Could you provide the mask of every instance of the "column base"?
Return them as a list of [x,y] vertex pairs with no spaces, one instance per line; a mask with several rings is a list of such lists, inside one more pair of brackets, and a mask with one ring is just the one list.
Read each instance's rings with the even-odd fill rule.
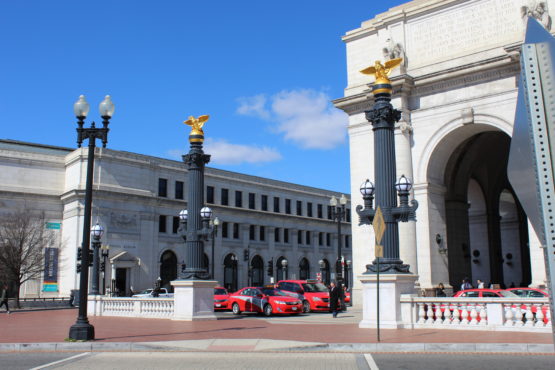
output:
[[75,324],[70,327],[69,338],[75,340],[84,340],[86,341],[95,339],[95,332],[94,327],[90,323],[78,320]]
[[[379,275],[379,295],[380,318],[379,324],[380,328],[389,329],[396,329],[404,327],[402,318],[404,315],[401,309],[400,298],[402,294],[416,294],[415,283],[419,276],[412,274],[390,274]],[[363,286],[362,298],[363,304],[363,318],[359,323],[359,328],[377,328],[378,324],[377,317],[377,301],[378,283],[376,274],[364,274],[358,276]]]
[[207,280],[175,280],[170,283],[174,288],[174,311],[173,320],[191,321],[204,320],[216,320],[217,318],[214,313],[214,289],[217,285],[217,281]]

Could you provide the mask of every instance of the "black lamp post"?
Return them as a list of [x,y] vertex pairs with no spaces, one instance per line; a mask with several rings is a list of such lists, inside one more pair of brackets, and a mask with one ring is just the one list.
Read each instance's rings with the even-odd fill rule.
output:
[[[382,65],[378,62],[373,66],[361,72],[376,75],[376,81],[371,88],[375,100],[372,109],[365,112],[367,120],[372,123],[374,134],[374,162],[376,187],[367,179],[362,185],[360,190],[364,200],[364,206],[358,205],[356,210],[360,218],[360,225],[373,223],[377,208],[380,207],[383,217],[385,228],[382,240],[383,248],[383,256],[379,261],[379,271],[390,273],[409,273],[410,266],[403,263],[399,256],[399,243],[398,222],[414,221],[418,202],[413,199],[409,207],[408,197],[412,184],[404,175],[395,183],[396,171],[395,141],[394,136],[395,123],[401,119],[401,111],[394,109],[391,104],[392,85],[387,76],[392,69],[399,64],[400,60],[391,60]],[[378,264],[376,260],[371,264],[367,265],[367,273],[374,273],[378,271]],[[373,208],[374,192],[376,200],[376,209]],[[399,205],[397,205],[396,190],[399,197]]]
[[90,128],[83,128],[84,122],[90,107],[82,94],[74,105],[74,111],[75,115],[78,120],[77,135],[77,143],[80,148],[83,140],[88,139],[89,146],[88,148],[86,186],[84,212],[82,251],[82,262],[83,268],[80,275],[79,294],[79,311],[77,320],[75,324],[71,326],[69,333],[69,338],[77,340],[90,340],[94,339],[94,327],[88,322],[87,311],[88,270],[91,216],[92,194],[95,142],[97,138],[102,140],[103,147],[106,147],[109,128],[108,129],[109,120],[113,115],[115,107],[108,94],[100,104],[99,108],[102,119],[103,128],[96,128],[93,121]]
[[181,230],[181,235],[185,241],[186,249],[185,253],[186,267],[179,278],[189,280],[206,280],[210,278],[210,274],[207,267],[204,264],[204,242],[208,240],[212,232],[211,226],[209,224],[212,213],[211,209],[207,207],[203,207],[204,197],[204,172],[205,166],[210,160],[210,155],[204,154],[203,150],[204,134],[202,127],[209,118],[208,114],[197,118],[191,116],[185,123],[192,127],[189,137],[190,146],[190,150],[188,154],[182,156],[183,160],[187,167],[188,171],[188,194],[187,215],[185,220],[180,215],[182,225]]
[[103,274],[103,295],[107,294],[106,293],[106,263],[107,259],[109,256],[109,245],[103,245],[101,248],[101,253],[103,260],[102,264],[101,265],[101,270]]
[[342,261],[342,256],[341,252],[342,246],[341,223],[345,218],[346,213],[345,206],[347,203],[347,199],[343,193],[338,203],[338,199],[333,195],[330,200],[332,221],[333,220],[337,222],[338,245],[337,243],[337,258],[335,266],[336,270],[336,280],[339,286],[341,285],[343,280]]
[[214,219],[210,221],[211,231],[212,229],[211,236],[211,279],[214,279],[215,273],[215,257],[214,253],[215,247],[215,239],[217,235],[218,227],[220,223],[219,217],[215,217]]
[[100,240],[103,235],[104,231],[103,227],[97,223],[96,225],[91,228],[91,235],[93,238],[92,246],[93,250],[93,271],[91,289],[91,295],[100,295],[99,289],[100,267],[100,255],[99,255],[101,243]]
[[321,279],[322,282],[325,282],[324,275],[324,273],[325,263],[323,259],[320,259],[318,263],[319,263]]
[[281,266],[282,264],[284,278],[285,280],[288,279],[288,273],[287,269],[288,263],[287,259],[284,258],[281,262]]

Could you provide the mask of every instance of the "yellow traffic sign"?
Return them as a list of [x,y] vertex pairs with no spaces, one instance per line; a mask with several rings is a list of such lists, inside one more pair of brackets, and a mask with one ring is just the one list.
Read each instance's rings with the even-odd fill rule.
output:
[[385,231],[386,227],[381,209],[379,206],[378,206],[372,223],[375,235],[377,245],[378,244],[380,244],[382,238]]
[[375,248],[375,257],[378,258],[382,258],[383,256],[383,246],[381,245],[376,245]]

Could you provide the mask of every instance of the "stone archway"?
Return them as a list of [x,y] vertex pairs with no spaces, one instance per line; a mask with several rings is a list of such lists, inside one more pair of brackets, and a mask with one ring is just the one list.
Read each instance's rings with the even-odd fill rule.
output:
[[237,257],[233,253],[229,253],[224,259],[224,286],[229,292],[233,292],[237,291],[238,287],[238,268]]
[[251,276],[252,286],[263,286],[264,284],[264,263],[262,257],[258,255],[257,255],[252,258],[251,263]]
[[[459,289],[463,278],[469,278],[474,283],[479,279],[502,287],[507,285],[504,275],[506,269],[503,256],[503,240],[507,240],[509,229],[501,227],[500,206],[501,194],[506,190],[509,194],[513,194],[507,176],[507,165],[510,141],[509,136],[499,131],[484,131],[476,134],[461,142],[448,157],[443,175],[443,183],[445,187],[444,204],[448,254],[449,281],[455,290]],[[526,218],[519,204],[512,198],[514,207],[511,212],[518,220],[511,226],[511,230],[518,230],[516,234],[517,246],[506,247],[512,251],[526,249],[527,235],[521,235],[526,226]],[[519,274],[513,271],[512,278],[522,275],[524,284],[530,283],[530,277],[522,267]],[[522,264],[530,266],[529,256]],[[503,199],[509,199],[505,194]]]
[[176,254],[172,250],[168,250],[163,252],[160,258],[160,272],[159,276],[161,280],[160,286],[166,288],[171,292],[172,288],[170,282],[177,279],[177,266],[178,268],[177,258]]
[[302,258],[300,262],[299,263],[299,279],[302,280],[306,280],[310,278],[310,266],[309,262],[306,258]]

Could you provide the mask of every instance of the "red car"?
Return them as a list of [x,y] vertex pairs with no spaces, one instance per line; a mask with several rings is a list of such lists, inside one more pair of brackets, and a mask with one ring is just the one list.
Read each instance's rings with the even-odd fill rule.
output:
[[221,287],[215,287],[214,290],[214,310],[227,310],[229,309],[228,305],[229,295],[228,291],[225,288]]
[[324,311],[329,312],[329,289],[323,284],[316,280],[282,280],[278,282],[277,288],[286,292],[293,297],[301,299],[303,303],[303,312],[318,311]]
[[302,312],[302,300],[292,297],[286,293],[276,289],[271,289],[251,287],[246,287],[230,295],[229,300],[229,306],[235,316],[243,312],[253,312],[262,313],[267,316],[274,314],[298,314]]
[[509,291],[521,297],[526,298],[540,298],[549,297],[549,294],[545,291],[540,289],[527,287],[522,287],[518,288],[509,288],[505,291]]

